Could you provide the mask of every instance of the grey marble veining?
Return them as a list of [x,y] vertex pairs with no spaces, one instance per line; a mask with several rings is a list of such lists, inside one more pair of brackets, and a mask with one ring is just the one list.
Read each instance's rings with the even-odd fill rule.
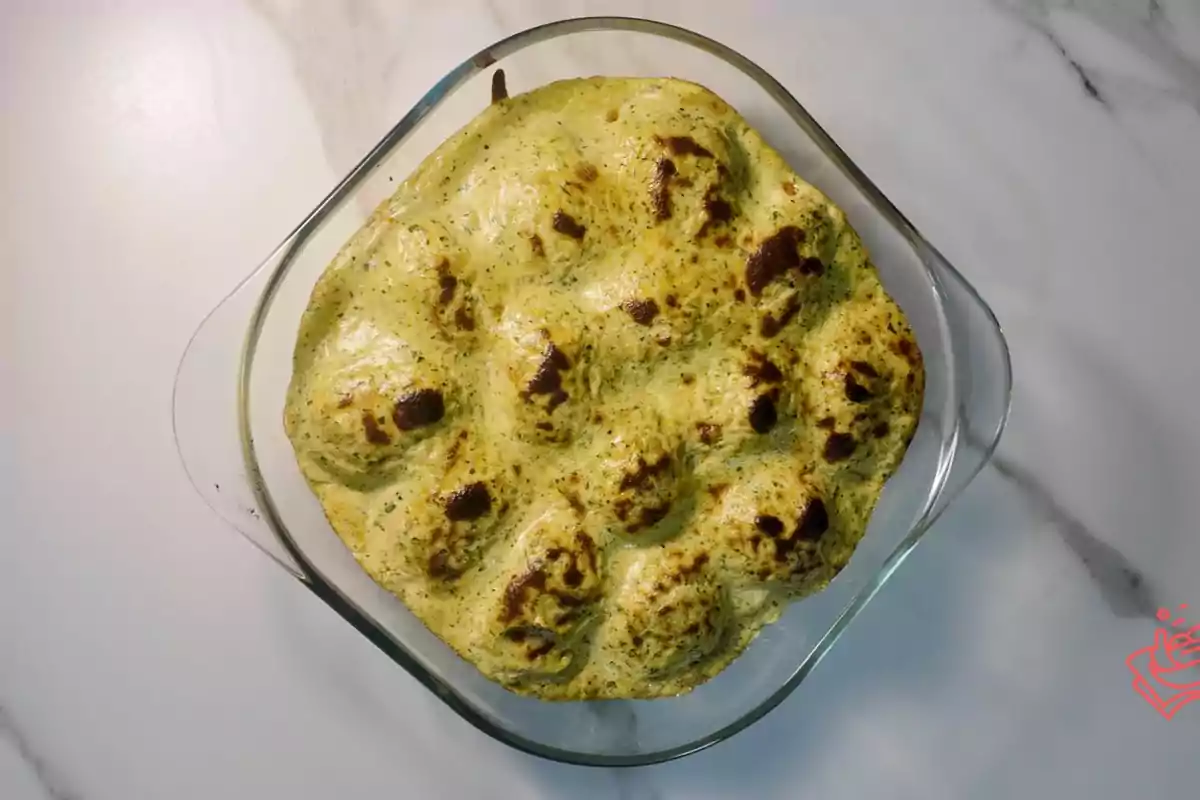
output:
[[1153,619],[1160,604],[1155,590],[1144,574],[1123,555],[1118,548],[1104,541],[1094,533],[1074,514],[1059,502],[1041,480],[1002,453],[998,453],[986,469],[994,470],[1019,489],[1033,509],[1047,518],[1065,543],[1087,570],[1108,608],[1119,617]]
[[6,742],[28,769],[28,774],[32,775],[47,800],[82,800],[82,796],[75,791],[68,782],[39,750],[35,748],[19,727],[6,707],[0,703],[0,742]]
[[[1099,102],[1106,103],[1102,86],[1110,82],[1131,91],[1162,92],[1185,102],[1200,112],[1200,6],[1187,0],[992,0],[996,6],[1016,15],[1052,45],[1076,74],[1084,91]],[[1074,42],[1079,40],[1077,24],[1082,20],[1126,46],[1133,52],[1156,65],[1162,72],[1166,85],[1157,84],[1138,77],[1121,74],[1120,65],[1106,65],[1104,57],[1086,53],[1097,37],[1083,36],[1082,49],[1077,49]],[[1074,41],[1069,44],[1059,32],[1060,27],[1072,31]]]

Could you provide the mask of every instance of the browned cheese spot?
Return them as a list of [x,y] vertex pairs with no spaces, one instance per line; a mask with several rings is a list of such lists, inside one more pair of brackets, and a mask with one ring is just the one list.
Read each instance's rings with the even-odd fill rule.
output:
[[670,503],[665,503],[659,506],[644,508],[636,522],[627,526],[625,530],[629,533],[635,533],[642,529],[650,527],[656,524],[666,517],[670,510]]
[[807,504],[798,522],[795,536],[805,541],[817,541],[829,529],[829,519],[826,507],[821,498],[813,498]]
[[552,343],[548,343],[543,353],[543,357],[535,374],[520,396],[528,403],[534,395],[550,395],[548,411],[552,412],[557,406],[568,399],[568,395],[562,388],[561,372],[569,369],[571,365],[568,357]]
[[858,383],[852,374],[846,374],[844,378],[844,389],[845,396],[851,403],[863,403],[869,400],[872,396],[871,392],[865,387]]
[[795,226],[786,226],[764,240],[746,262],[745,279],[748,289],[753,296],[758,297],[767,285],[790,269],[799,267],[801,259],[796,248],[804,241],[805,233]]
[[563,577],[564,583],[569,587],[576,588],[582,584],[584,577],[583,573],[579,568],[574,558],[572,558],[570,563],[564,572]]
[[473,317],[468,309],[464,307],[459,307],[455,312],[454,319],[456,327],[460,330],[465,331],[473,331],[475,328],[475,322]]
[[754,520],[755,526],[758,530],[767,535],[774,538],[782,534],[784,530],[784,524],[779,518],[771,515],[757,515]]
[[449,551],[442,549],[431,555],[428,561],[427,568],[428,574],[435,579],[452,579],[460,575],[462,571],[450,565],[450,560]]
[[379,422],[373,414],[369,411],[364,409],[362,412],[362,421],[364,428],[366,438],[370,443],[380,445],[390,444],[391,438],[389,434],[380,426]]
[[774,534],[768,533],[775,543],[775,561],[785,562],[791,554],[796,551],[801,543],[815,543],[825,533],[830,524],[824,502],[819,497],[809,501],[797,522],[797,526],[791,536],[786,538],[781,537],[783,526],[781,521],[776,529],[779,533]]
[[765,383],[770,384],[782,382],[784,376],[780,369],[763,354],[756,351],[750,351],[750,362],[743,368],[743,374],[751,379],[751,389]]
[[914,351],[912,343],[908,339],[902,338],[896,341],[894,345],[894,351],[901,355],[912,364],[914,357]]
[[552,228],[557,232],[578,240],[582,239],[585,233],[585,227],[577,222],[572,216],[561,210],[555,212],[552,222]]
[[533,661],[549,653],[555,647],[555,639],[551,636],[547,636],[540,644],[527,651],[526,656],[528,660]]
[[706,445],[712,445],[720,440],[722,431],[721,426],[717,424],[705,422],[697,422],[696,427],[701,442]]
[[583,516],[586,511],[586,506],[576,492],[568,490],[561,492],[574,512],[579,516]]
[[439,289],[438,306],[445,306],[453,299],[458,281],[449,271],[449,261],[444,258],[439,261],[436,268],[438,279]]
[[716,187],[711,187],[706,194],[704,200],[704,206],[707,213],[709,222],[718,223],[728,222],[733,217],[733,210],[731,204],[717,193]]
[[672,216],[672,211],[670,199],[670,179],[678,173],[674,162],[667,158],[660,158],[656,163],[650,186],[651,203],[656,219],[660,221],[668,219]]
[[758,396],[752,404],[748,417],[751,428],[757,433],[764,434],[770,431],[775,425],[777,421],[777,413],[775,405],[770,395],[763,394]]
[[588,560],[591,571],[595,574],[598,570],[597,555],[595,543],[586,533],[580,532],[576,532],[575,537],[576,542]]
[[[733,212],[731,204],[719,195],[717,186],[710,186],[706,191],[703,202],[707,217],[697,233],[698,238],[705,236],[711,227],[715,225],[723,224],[732,218]],[[716,244],[721,247],[727,247],[732,241],[726,234],[716,239]]]
[[681,567],[679,571],[680,576],[686,577],[698,574],[710,561],[710,556],[706,553],[700,553],[695,556],[690,566]]
[[627,520],[629,510],[632,505],[632,501],[628,499],[624,498],[618,500],[614,505],[615,512],[618,519],[623,522]]
[[[868,362],[855,360],[849,363],[852,369],[869,378],[875,378],[879,377],[878,371]],[[866,343],[869,343],[869,336]]]
[[589,183],[596,180],[599,174],[597,168],[589,162],[580,162],[575,168],[575,174],[583,181]]
[[798,296],[793,295],[788,298],[778,318],[770,314],[766,314],[760,322],[760,334],[765,338],[771,338],[778,334],[796,315],[801,308],[801,302]]
[[691,136],[670,136],[668,137],[655,137],[656,141],[667,148],[674,155],[690,155],[707,158],[712,158],[712,153],[697,143]]
[[620,490],[637,489],[645,485],[649,480],[670,468],[672,462],[670,455],[664,454],[652,463],[648,463],[645,459],[639,456],[637,460],[637,465],[634,471],[623,476],[619,485]]
[[481,482],[474,482],[454,491],[446,498],[444,513],[448,520],[455,521],[471,521],[479,518],[490,512],[492,500],[491,496],[485,484]]
[[448,465],[453,465],[457,460],[461,452],[461,448],[467,437],[467,433],[465,430],[460,432],[447,450],[447,461]]
[[525,601],[527,589],[544,590],[546,586],[546,575],[542,567],[538,566],[530,569],[510,582],[505,591],[505,608],[503,622],[510,622],[518,616]]
[[422,389],[407,393],[396,401],[392,415],[393,420],[399,430],[406,431],[411,430],[438,422],[443,418],[445,411],[443,397],[439,391],[431,389]]
[[638,324],[644,326],[650,325],[659,312],[659,307],[653,299],[629,299],[621,302],[621,308]]
[[799,266],[799,270],[802,275],[811,276],[820,276],[824,274],[825,266],[819,259],[812,257],[806,257],[801,262]]
[[858,446],[856,440],[849,433],[835,432],[828,435],[823,454],[826,461],[832,463],[843,461],[852,456]]

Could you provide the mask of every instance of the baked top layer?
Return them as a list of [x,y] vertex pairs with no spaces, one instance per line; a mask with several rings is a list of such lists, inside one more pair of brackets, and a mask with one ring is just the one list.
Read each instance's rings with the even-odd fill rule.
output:
[[701,86],[673,79],[592,78],[558,82],[493,104],[430,155],[342,249],[316,284],[299,330],[284,422],[300,466],[334,529],[373,579],[398,596],[431,630],[488,676],[517,691],[550,699],[668,696],[687,691],[726,667],[789,601],[822,589],[851,558],[885,482],[906,452],[921,410],[925,374],[915,338],[841,210],[796,174],[730,106]]

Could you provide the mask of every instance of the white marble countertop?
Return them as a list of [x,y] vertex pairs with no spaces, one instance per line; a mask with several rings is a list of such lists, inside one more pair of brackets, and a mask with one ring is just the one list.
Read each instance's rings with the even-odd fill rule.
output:
[[[1200,622],[1200,430],[1196,311],[1200,280],[1200,13],[1196,0],[674,2],[418,3],[283,0],[29,3],[0,9],[3,276],[0,429],[0,797],[99,800],[290,797],[539,798],[833,798],[1184,797],[1194,795],[1200,701],[1164,720],[1132,690],[1126,655],[1154,640],[1156,608],[1189,603]],[[501,36],[552,18],[599,13],[653,16],[707,33],[751,56],[786,85],[892,199],[992,303],[1009,336],[1016,376],[1012,421],[1000,453],[811,676],[777,711],[732,741],[670,765],[622,771],[557,766],[507,749],[467,726],[301,586],[222,524],[191,490],[171,439],[170,383],[185,342],[203,315],[264,256],[434,81],[461,59]]]

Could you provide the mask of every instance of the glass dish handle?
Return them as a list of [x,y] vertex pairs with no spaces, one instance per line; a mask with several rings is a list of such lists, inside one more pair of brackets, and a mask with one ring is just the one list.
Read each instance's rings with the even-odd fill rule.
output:
[[295,577],[305,579],[301,570],[273,532],[251,486],[245,464],[238,407],[240,369],[249,322],[265,286],[286,249],[282,248],[231,292],[199,325],[185,350],[176,373],[173,397],[173,424],[176,447],[192,486],[219,516]]
[[930,511],[930,519],[936,519],[949,503],[960,494],[992,457],[1008,418],[1011,398],[1012,372],[1009,349],[1002,329],[992,310],[960,273],[931,246],[920,240],[915,244],[919,254],[936,278],[938,289],[942,295],[946,324],[952,345],[951,364],[956,400],[956,432],[953,444],[953,457],[948,463],[942,488]]

